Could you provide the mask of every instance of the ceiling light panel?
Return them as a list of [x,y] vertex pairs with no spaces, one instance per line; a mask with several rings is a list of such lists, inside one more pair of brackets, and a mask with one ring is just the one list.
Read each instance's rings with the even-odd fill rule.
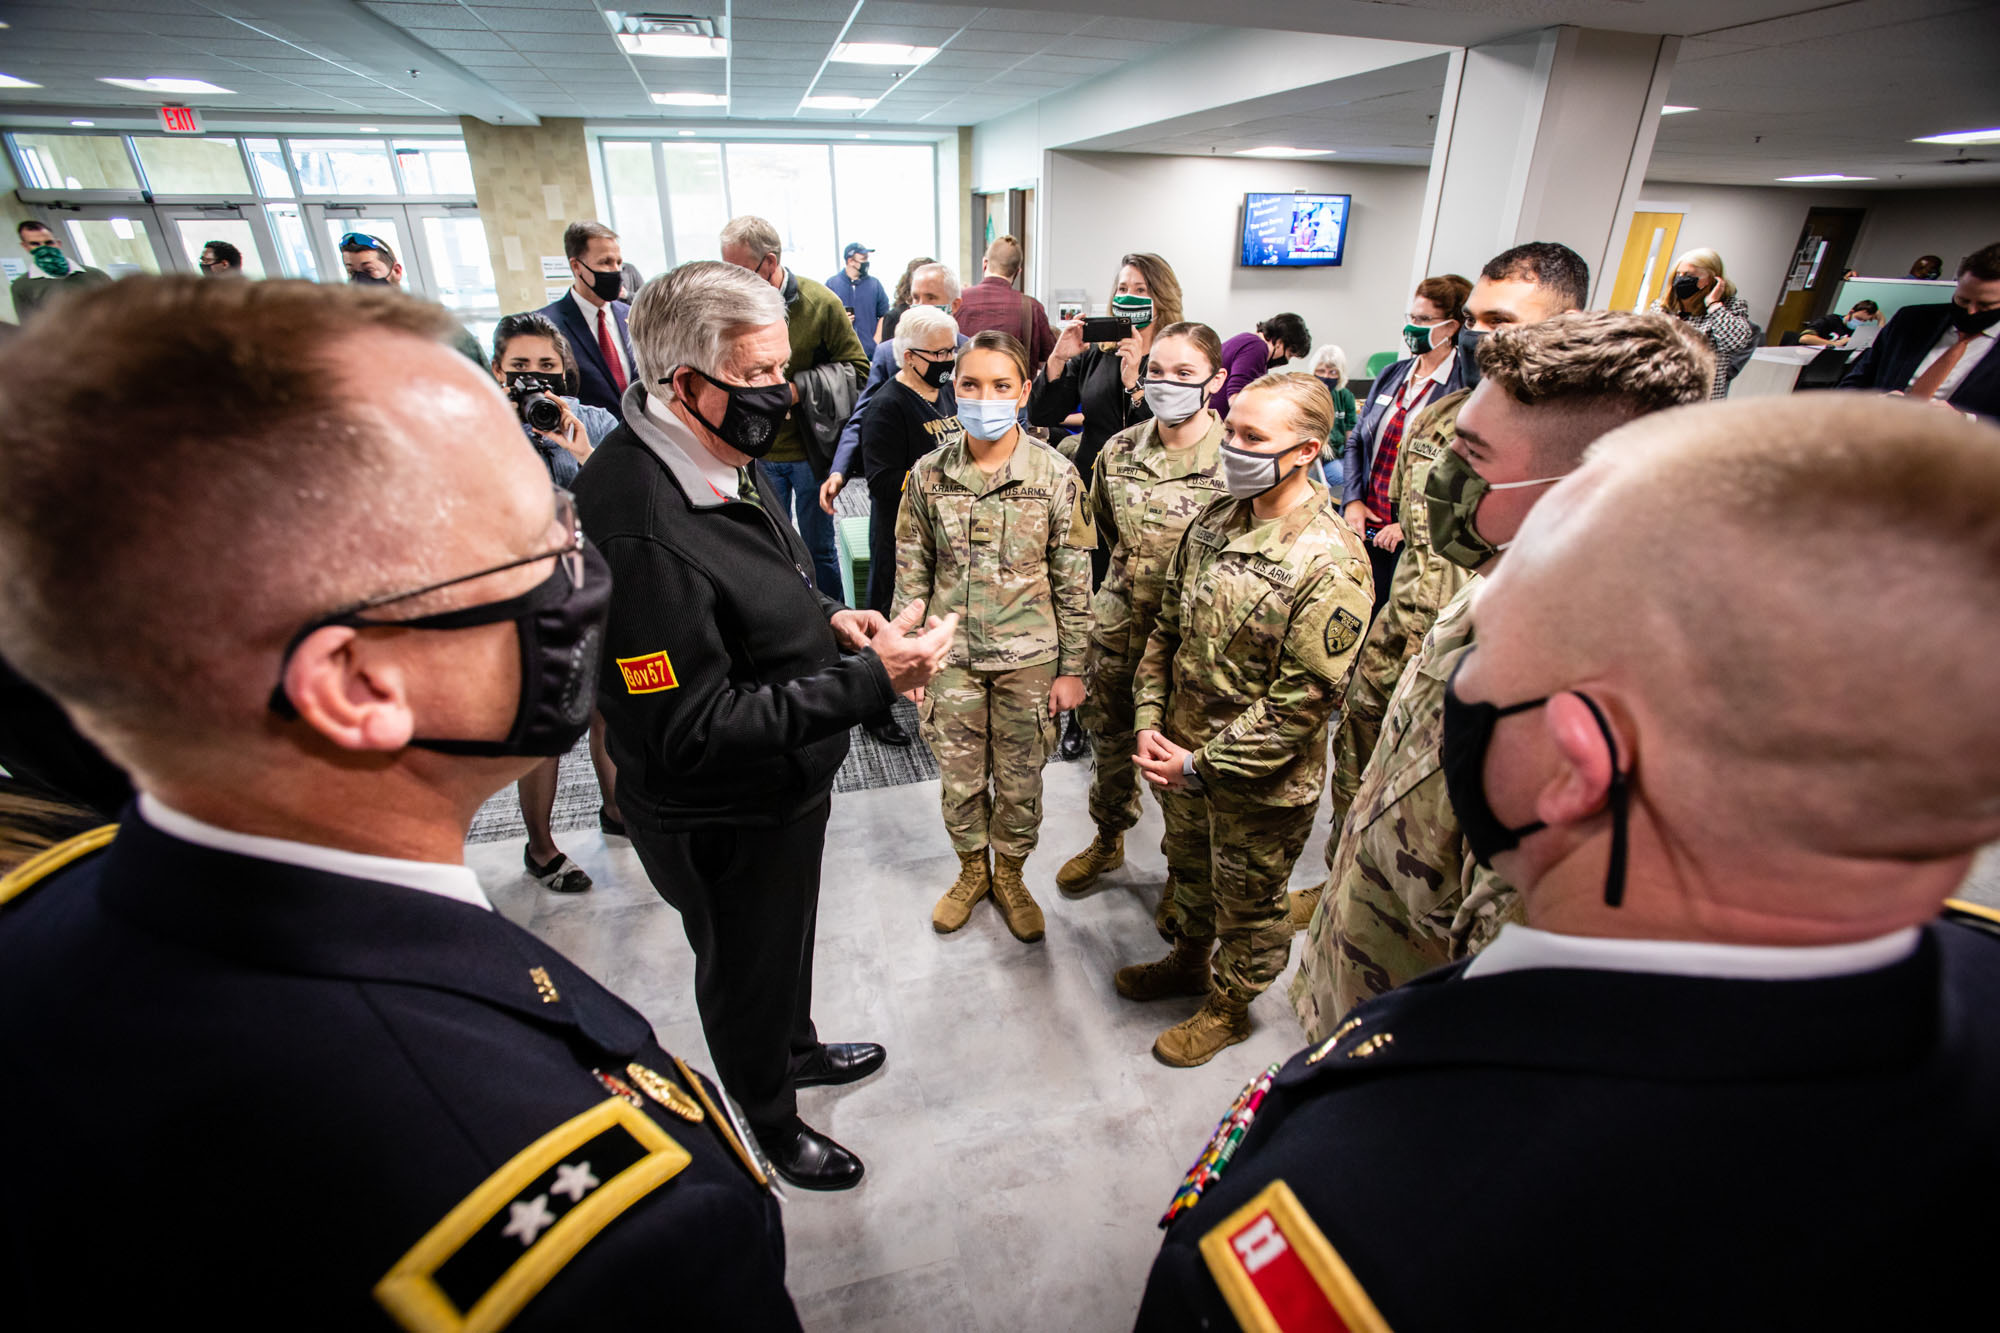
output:
[[2000,128],[1967,131],[1920,137],[1910,142],[1957,145],[2000,143]]
[[717,93],[689,92],[655,92],[650,94],[651,100],[656,104],[666,106],[699,107],[721,107],[727,104],[727,96]]
[[727,57],[729,44],[721,37],[680,34],[642,34],[619,34],[619,41],[626,51],[634,55],[661,58],[690,59],[714,59]]
[[235,95],[235,90],[220,87],[204,80],[155,76],[143,78],[121,78],[109,77],[99,78],[101,82],[141,92],[175,95]]
[[937,54],[940,48],[933,46],[920,46],[875,42],[841,42],[836,44],[828,58],[831,62],[915,68],[925,63]]
[[858,111],[870,109],[880,98],[827,95],[816,95],[805,98],[801,104],[802,108],[817,110],[839,110]]
[[1856,181],[1868,181],[1877,179],[1873,177],[1848,175],[1837,173],[1800,175],[1777,178],[1780,182],[1799,183],[1814,183]]
[[10,75],[0,74],[0,89],[25,89],[40,88],[41,84],[20,79]]

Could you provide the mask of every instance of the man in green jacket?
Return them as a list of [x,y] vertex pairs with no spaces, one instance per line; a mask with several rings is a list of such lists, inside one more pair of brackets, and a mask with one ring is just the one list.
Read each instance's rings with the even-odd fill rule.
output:
[[818,505],[818,489],[829,473],[834,445],[869,369],[868,358],[839,298],[818,281],[796,275],[781,263],[781,237],[772,223],[750,214],[731,220],[720,232],[722,259],[754,272],[780,290],[786,306],[791,355],[788,370],[795,404],[761,463],[782,505],[811,551],[816,585],[829,597],[839,598],[843,587],[831,519]]
[[112,278],[101,270],[72,262],[61,248],[61,243],[50,228],[37,220],[26,220],[17,225],[17,235],[22,246],[29,254],[31,266],[24,275],[14,280],[10,288],[18,322],[24,322],[51,297],[57,294],[85,290],[111,282]]

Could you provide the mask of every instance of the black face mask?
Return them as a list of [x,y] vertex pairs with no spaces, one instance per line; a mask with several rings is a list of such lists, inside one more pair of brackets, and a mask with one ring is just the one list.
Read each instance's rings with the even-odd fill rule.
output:
[[919,367],[919,376],[926,384],[939,389],[951,382],[955,368],[955,354],[942,360],[932,360],[922,353],[916,353]]
[[2000,319],[2000,307],[1976,313],[1954,304],[1952,308],[1951,322],[1954,329],[1967,335],[1976,335],[1994,326]]
[[[579,552],[560,555],[548,579],[516,597],[405,620],[385,621],[358,613],[333,615],[308,625],[296,635],[284,654],[287,661],[299,642],[322,626],[336,625],[447,631],[514,621],[521,650],[520,699],[509,735],[498,742],[415,737],[409,745],[441,753],[474,756],[554,756],[568,753],[588,729],[602,655],[611,588],[610,569],[596,549],[585,543]],[[269,703],[273,711],[287,718],[298,716],[280,681]]]
[[[791,409],[791,387],[785,380],[769,386],[742,386],[725,383],[693,367],[687,368],[728,394],[728,403],[720,423],[709,421],[696,406],[692,395],[684,395],[682,400],[690,415],[731,447],[752,458],[760,458],[770,451],[778,429]],[[670,383],[670,377],[660,383]]]
[[354,272],[349,275],[349,283],[363,285],[392,285],[392,280],[387,276],[375,276],[361,272]]
[[856,277],[856,281],[866,278],[869,274],[870,264],[864,260],[858,267]]
[[1490,336],[1490,332],[1463,326],[1454,339],[1466,388],[1475,387],[1481,378],[1476,355],[1479,344]]
[[1675,298],[1684,302],[1691,299],[1701,291],[1700,278],[1688,273],[1675,279],[1672,288],[1672,292]]
[[[1517,848],[1522,839],[1548,827],[1541,820],[1513,827],[1503,824],[1487,800],[1484,788],[1484,766],[1495,726],[1501,718],[1545,705],[1549,696],[1506,706],[1461,701],[1455,690],[1456,668],[1445,694],[1440,756],[1448,797],[1470,852],[1481,866],[1491,867],[1493,857]],[[1613,823],[1613,839],[1604,892],[1606,906],[1616,907],[1622,904],[1627,850],[1629,791],[1627,776],[1620,771],[1617,742],[1599,705],[1588,695],[1576,692],[1591,712],[1610,749],[1613,772],[1608,797]]]
[[601,301],[606,302],[621,299],[624,283],[623,269],[606,272],[584,269],[593,294]]

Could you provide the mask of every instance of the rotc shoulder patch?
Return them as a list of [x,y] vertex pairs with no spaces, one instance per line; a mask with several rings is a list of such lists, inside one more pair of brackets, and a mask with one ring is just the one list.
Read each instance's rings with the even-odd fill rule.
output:
[[1283,1179],[1275,1181],[1203,1237],[1199,1248],[1232,1313],[1246,1333],[1390,1333],[1389,1326],[1340,1256]]
[[1325,646],[1330,655],[1339,656],[1351,650],[1361,637],[1363,626],[1359,617],[1344,607],[1334,609],[1327,622],[1324,635]]
[[646,694],[678,688],[680,683],[667,653],[663,650],[645,655],[616,659],[629,694]]
[[374,1288],[375,1299],[405,1328],[416,1333],[459,1333],[502,1328],[596,1235],[634,1203],[688,1167],[692,1157],[649,1116],[615,1096],[542,1136],[489,1177],[427,1233]]

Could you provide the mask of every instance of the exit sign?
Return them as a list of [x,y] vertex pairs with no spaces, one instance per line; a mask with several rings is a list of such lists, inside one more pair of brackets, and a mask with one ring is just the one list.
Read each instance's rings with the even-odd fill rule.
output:
[[181,106],[162,106],[159,111],[161,122],[165,131],[171,133],[199,134],[204,132],[200,114],[193,108]]

